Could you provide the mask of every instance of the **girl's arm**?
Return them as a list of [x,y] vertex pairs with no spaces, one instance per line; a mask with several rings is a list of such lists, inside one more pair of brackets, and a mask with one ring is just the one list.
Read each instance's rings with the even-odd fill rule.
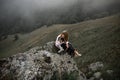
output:
[[61,34],[57,36],[56,41],[59,41],[59,39],[61,35]]
[[66,52],[69,47],[68,42],[68,40],[66,43],[66,50],[65,50]]

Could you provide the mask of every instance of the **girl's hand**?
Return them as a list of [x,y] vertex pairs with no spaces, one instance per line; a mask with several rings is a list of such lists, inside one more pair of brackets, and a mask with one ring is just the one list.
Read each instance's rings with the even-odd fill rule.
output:
[[66,47],[68,47],[66,49],[70,48],[69,47],[68,43],[66,43]]

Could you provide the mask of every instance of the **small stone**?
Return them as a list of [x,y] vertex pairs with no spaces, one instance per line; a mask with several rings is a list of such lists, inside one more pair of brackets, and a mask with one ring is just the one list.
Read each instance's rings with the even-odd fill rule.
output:
[[108,70],[106,71],[108,74],[112,74],[113,72],[113,70]]
[[99,79],[101,76],[102,75],[101,72],[96,72],[95,74],[94,72],[94,77],[97,79]]
[[95,77],[90,77],[90,79],[88,80],[95,80]]
[[103,78],[99,79],[102,80],[103,80]]
[[104,66],[102,62],[95,62],[97,63],[93,63],[89,65],[89,69],[93,71],[96,71],[103,68]]

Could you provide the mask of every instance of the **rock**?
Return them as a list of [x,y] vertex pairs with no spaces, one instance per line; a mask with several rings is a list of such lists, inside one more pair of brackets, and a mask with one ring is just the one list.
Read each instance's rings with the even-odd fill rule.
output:
[[107,70],[106,72],[111,75],[113,72],[113,70]]
[[[77,74],[77,76],[73,76],[75,79],[76,80],[86,80],[86,76],[79,70],[75,62],[68,54],[60,55],[52,52],[52,47],[53,49],[54,42],[48,42],[44,47],[44,49],[40,47],[35,47],[26,52],[17,54],[10,57],[6,58],[0,60],[0,80],[52,80],[50,79],[56,80],[58,78],[58,79],[62,79],[62,77],[65,77],[64,74],[69,74],[67,75],[73,74]],[[69,77],[67,78],[71,77],[71,76],[67,76]],[[57,76],[55,76],[56,74]],[[56,78],[54,77],[58,77]]]
[[43,48],[48,51],[53,52],[54,42],[54,41],[50,42],[49,42],[44,45]]
[[90,79],[88,80],[95,80],[95,77],[90,77]]
[[102,77],[100,80],[104,80]]
[[47,43],[43,46],[43,49],[53,53],[57,53],[59,49],[56,47],[55,48],[55,43],[56,42],[52,41]]
[[93,71],[101,70],[104,66],[102,62],[95,62],[97,63],[93,63],[88,66],[89,69]]
[[93,75],[96,79],[100,79],[100,78],[102,74],[101,72],[95,72],[97,73],[93,73],[95,74]]

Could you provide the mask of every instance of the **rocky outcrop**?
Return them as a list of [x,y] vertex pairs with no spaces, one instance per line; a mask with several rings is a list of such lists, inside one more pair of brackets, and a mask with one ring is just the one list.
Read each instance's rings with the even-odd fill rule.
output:
[[94,71],[101,70],[104,66],[102,62],[95,62],[97,63],[92,63],[88,66],[91,71]]
[[82,72],[84,72],[85,76],[86,76],[87,80],[115,80],[114,77],[114,73],[113,75],[114,71],[113,70],[105,69],[105,65],[102,63],[104,62],[98,61],[97,62],[91,63],[85,67],[84,66],[82,70],[81,68]]
[[0,80],[86,80],[86,78],[84,74],[79,70],[78,69],[76,64],[72,58],[67,54],[60,55],[56,53],[55,52],[55,48],[53,48],[54,44],[54,42],[48,42],[45,46],[41,47],[42,46],[33,48],[28,51],[14,55],[8,58],[4,58],[0,60]]

